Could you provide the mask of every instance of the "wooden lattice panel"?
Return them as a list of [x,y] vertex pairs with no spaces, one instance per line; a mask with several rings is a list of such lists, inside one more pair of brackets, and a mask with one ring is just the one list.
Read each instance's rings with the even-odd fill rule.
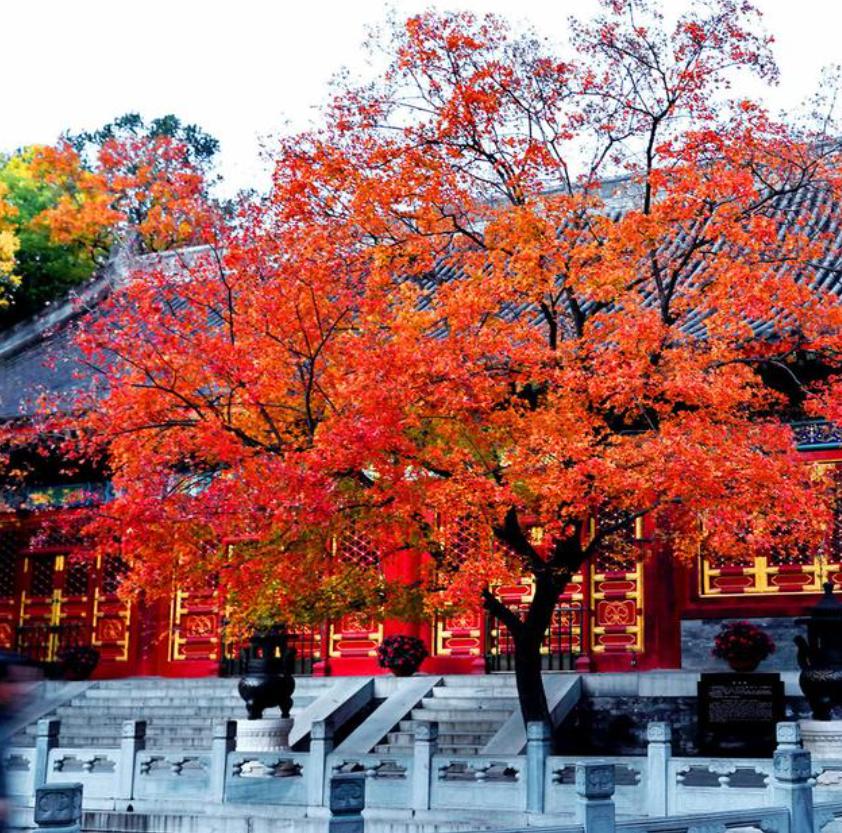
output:
[[187,661],[218,661],[220,656],[220,607],[218,593],[212,590],[186,592],[180,589],[174,593],[172,604],[169,638],[169,659],[174,662]]
[[[444,614],[437,617],[435,622],[434,653],[441,656],[478,656],[482,653],[483,645],[482,639],[484,615],[480,607],[471,610]],[[448,553],[448,561],[456,564],[464,562],[472,557],[477,551],[491,546],[491,534],[489,530],[474,522],[464,519],[460,519],[447,525],[442,531]]]
[[338,622],[331,625],[330,632],[330,657],[374,657],[378,646],[381,642],[383,637],[383,625],[373,616],[350,615],[344,617]]
[[335,546],[336,555],[339,559],[365,567],[378,567],[380,563],[380,553],[372,540],[368,535],[353,529],[348,529],[337,540]]
[[591,614],[591,647],[594,652],[638,652],[643,650],[643,563],[640,558],[630,555],[620,558],[613,555],[597,556],[592,566],[590,586]]
[[821,592],[823,583],[829,580],[842,587],[842,565],[837,561],[828,563],[814,557],[806,563],[800,559],[791,562],[764,556],[757,556],[753,559],[736,563],[724,564],[711,558],[702,558],[700,568],[700,594],[707,596],[735,596],[761,594],[813,594]]
[[58,558],[52,555],[37,555],[29,554],[23,560],[23,587],[20,603],[20,620],[21,636],[30,650],[37,648],[36,658],[51,662],[55,657],[58,645],[57,635],[55,631],[60,622],[61,592],[57,581],[61,566]]
[[[483,650],[483,632],[486,617],[482,609],[478,607],[474,610],[437,617],[435,624],[434,650],[438,656],[479,656]],[[457,563],[466,559],[469,554],[479,548],[504,546],[478,524],[461,520],[444,527],[445,544]],[[545,638],[542,649],[544,653],[561,650],[578,652],[581,648],[582,610],[574,610],[575,623],[563,618],[569,614],[557,612]],[[521,615],[525,614],[534,596],[534,580],[528,575],[517,580],[498,585],[494,589],[495,595],[509,607]],[[585,585],[584,575],[580,572],[571,578],[559,599],[559,605],[580,605],[584,597]],[[491,638],[501,651],[508,649],[508,634],[495,626]],[[533,543],[539,544],[543,536],[539,526],[529,530]]]
[[443,656],[479,656],[482,652],[482,638],[483,616],[482,611],[478,608],[473,610],[437,618],[435,625],[435,654]]
[[[823,584],[829,581],[842,588],[842,471],[837,464],[832,464],[836,467],[837,497],[833,525],[821,552],[815,553],[805,547],[794,553],[775,553],[750,557],[737,561],[718,558],[714,554],[704,553],[699,558],[699,588],[701,596],[737,596],[763,594],[816,594],[821,592]],[[829,464],[825,463],[817,468],[826,468]]]
[[[330,625],[329,633],[329,657],[374,657],[383,636],[383,625],[373,616],[349,615]],[[372,539],[366,534],[351,527],[335,540],[334,551],[338,559],[369,568],[380,568],[380,553]]]
[[116,594],[127,566],[119,556],[109,556],[104,559],[100,558],[97,563],[99,578],[94,592],[92,644],[98,648],[102,661],[125,662],[129,659],[131,612],[131,605],[122,601]]
[[0,648],[13,649],[15,644],[16,630],[19,619],[19,602],[18,575],[22,560],[19,555],[21,547],[21,538],[19,532],[13,528],[0,529]]
[[558,606],[554,612],[550,627],[542,644],[542,653],[560,652],[578,655],[583,651],[582,638],[584,619],[584,610],[580,603],[576,602],[571,605]]
[[[551,623],[542,643],[541,652],[547,654],[561,651],[573,653],[580,653],[582,649],[581,638],[584,614],[582,606],[584,595],[585,576],[580,572],[573,575],[567,585],[565,592],[560,595]],[[508,606],[517,612],[521,617],[525,617],[535,592],[534,578],[525,576],[519,582],[499,586],[494,589],[495,594]],[[506,649],[505,641],[508,637],[501,632],[495,635],[501,640],[501,651]]]
[[83,555],[69,555],[56,557],[56,582],[58,589],[58,599],[57,622],[67,632],[73,634],[72,641],[78,644],[90,645],[92,637],[92,610],[96,572],[90,559]]

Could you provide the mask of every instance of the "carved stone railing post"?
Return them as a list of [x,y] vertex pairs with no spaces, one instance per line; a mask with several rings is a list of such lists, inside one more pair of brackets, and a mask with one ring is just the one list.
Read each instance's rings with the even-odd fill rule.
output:
[[665,817],[668,813],[669,791],[668,778],[669,764],[671,756],[671,727],[669,723],[663,722],[648,722],[647,729],[647,811],[650,817]]
[[59,746],[60,721],[52,719],[40,719],[37,724],[37,729],[33,775],[35,789],[46,784],[48,775],[48,762],[50,750]]
[[812,786],[809,780],[811,776],[811,754],[807,750],[784,748],[779,748],[774,752],[772,791],[773,804],[785,806],[790,812],[790,833],[814,833],[814,819]]
[[615,789],[615,773],[613,764],[600,762],[588,762],[586,763],[577,763],[575,767],[576,809],[576,822],[582,825],[585,833],[615,833],[615,805],[612,797]]
[[121,728],[120,755],[117,767],[117,793],[115,797],[122,800],[130,800],[134,798],[134,784],[135,762],[137,753],[145,749],[146,721],[140,720],[123,721]]
[[325,803],[325,786],[329,771],[327,759],[333,748],[333,723],[326,720],[317,720],[312,723],[310,735],[310,750],[309,763],[306,771],[308,804],[312,807],[322,807]]
[[550,752],[551,740],[551,728],[546,722],[537,721],[527,723],[526,800],[526,812],[539,813],[544,813],[546,763]]
[[51,831],[51,833],[80,833],[81,827],[83,786],[79,783],[56,783],[37,787],[35,796],[34,819],[39,831]]
[[330,784],[329,808],[331,814],[328,826],[328,833],[364,833],[364,821],[362,813],[365,808],[365,787],[366,783],[365,774],[361,772],[334,774],[331,779]]
[[777,749],[802,749],[800,725],[796,722],[779,722],[776,726],[776,733]]
[[212,738],[210,776],[210,800],[221,804],[224,800],[228,755],[236,748],[236,738],[237,720],[232,720],[215,721],[212,728]]
[[420,721],[415,724],[414,734],[411,806],[412,810],[426,810],[430,808],[431,781],[433,776],[432,769],[432,759],[438,749],[438,723],[434,721]]

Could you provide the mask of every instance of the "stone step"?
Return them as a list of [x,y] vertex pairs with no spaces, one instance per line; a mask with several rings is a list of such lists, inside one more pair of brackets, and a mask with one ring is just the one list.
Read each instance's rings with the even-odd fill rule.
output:
[[[468,732],[476,734],[495,734],[502,724],[492,721],[443,721],[438,723],[439,729],[439,735]],[[414,734],[417,720],[402,720],[392,731],[403,733]],[[426,722],[432,719],[428,716],[424,718]]]
[[421,703],[424,708],[435,710],[444,709],[472,711],[485,710],[508,710],[509,713],[518,707],[518,699],[514,697],[507,698],[499,697],[489,698],[469,697],[462,698],[440,697],[423,697]]
[[451,687],[446,685],[444,686],[437,686],[432,689],[431,693],[433,697],[458,700],[471,698],[482,699],[513,699],[517,700],[517,690],[513,687]]
[[[237,687],[228,685],[224,687],[199,687],[192,689],[163,685],[145,688],[135,688],[127,686],[103,688],[93,686],[85,691],[85,696],[101,699],[118,699],[130,696],[147,698],[170,697],[185,699],[193,697],[220,698],[239,698]],[[317,696],[329,690],[330,686],[321,686],[317,687],[297,685],[295,691],[302,695]]]
[[[440,747],[446,745],[477,745],[484,746],[494,735],[496,731],[482,732],[456,732],[439,733],[438,742]],[[382,742],[394,746],[411,746],[414,741],[414,733],[405,731],[393,731],[386,734]]]
[[[78,738],[83,737],[120,738],[120,725],[110,724],[96,726],[71,726],[59,734],[59,746],[66,746],[71,741],[75,746],[79,745]],[[171,726],[163,726],[157,729],[153,726],[146,729],[146,741],[156,738],[201,738],[206,739],[209,746],[212,735],[212,723],[204,726],[186,726],[182,729]],[[36,733],[28,728],[14,736],[24,742],[21,746],[32,746],[35,741]]]
[[[439,745],[439,753],[443,755],[460,757],[475,756],[479,754],[485,744],[477,745],[458,744],[450,745]],[[373,753],[381,755],[411,754],[413,746],[398,745],[385,743],[386,744],[377,744],[374,748]]]
[[443,683],[442,687],[449,688],[472,687],[498,687],[515,686],[515,676],[513,672],[498,673],[483,675],[451,675],[447,676]]
[[[146,747],[146,751],[153,752],[165,750],[182,751],[208,751],[212,748],[210,738],[191,738],[174,740],[167,738],[150,739]],[[119,748],[119,738],[115,736],[110,738],[105,737],[77,736],[62,744],[62,748],[79,748],[112,749]]]
[[[102,723],[90,725],[72,725],[67,727],[67,731],[60,731],[59,737],[62,742],[65,738],[83,735],[87,737],[108,736],[120,736],[120,723]],[[211,736],[212,722],[207,722],[203,725],[167,726],[157,727],[153,724],[147,727],[146,737],[166,735],[174,736]]]
[[442,724],[449,724],[470,723],[472,727],[478,724],[489,724],[500,725],[509,718],[512,712],[506,709],[498,710],[489,709],[482,711],[474,711],[463,709],[439,709],[415,708],[409,713],[412,720],[439,721],[439,730],[442,731]]
[[[119,705],[124,705],[128,707],[155,706],[163,706],[177,708],[223,706],[227,708],[243,708],[243,700],[238,697],[123,697],[89,697],[81,698],[71,701],[71,705],[78,706],[89,706],[93,708],[98,708]],[[299,696],[293,695],[293,701],[297,703],[311,703],[317,698],[303,694]]]
[[[132,701],[121,704],[115,704],[102,705],[80,699],[71,702],[69,706],[61,706],[56,710],[58,714],[71,712],[78,713],[82,711],[87,713],[108,715],[159,714],[182,715],[189,716],[198,712],[235,715],[245,715],[245,703],[241,700],[230,703],[218,703],[204,704],[195,702],[175,705],[156,703],[137,703]],[[299,712],[314,702],[312,698],[303,697],[294,699],[293,708]]]
[[[62,719],[60,731],[60,739],[78,734],[87,734],[91,731],[103,729],[120,736],[123,720],[96,720],[80,719],[76,720],[72,719]],[[177,732],[183,726],[185,731],[189,729],[201,729],[210,736],[215,719],[208,719],[196,718],[194,722],[188,724],[181,721],[159,722],[147,721],[146,736],[168,732]],[[35,738],[37,734],[37,726],[33,724],[24,728],[18,735]]]
[[414,741],[414,732],[408,731],[393,731],[388,733],[382,740],[383,743],[386,743],[392,746],[399,746],[403,747],[412,745]]
[[[207,716],[203,714],[188,717],[182,716],[159,716],[147,721],[147,733],[153,729],[160,730],[171,727],[176,728],[183,727],[212,726],[215,721],[214,716]],[[61,732],[72,731],[85,726],[106,725],[120,727],[124,721],[114,716],[104,716],[80,715],[76,713],[68,716],[61,716]]]
[[[104,690],[93,688],[80,695],[86,699],[100,701],[148,700],[150,701],[167,700],[186,702],[196,699],[207,701],[220,700],[224,701],[241,699],[236,690],[225,691],[200,690],[191,692],[183,690],[165,689],[133,692],[128,690]],[[312,695],[309,691],[298,692],[303,696]]]
[[482,747],[486,745],[496,732],[450,732],[440,734],[438,738],[438,744],[440,748],[447,746],[464,745],[475,745]]
[[[96,681],[96,687],[101,689],[112,688],[131,688],[135,689],[168,687],[175,688],[194,688],[237,687],[239,679],[235,677],[153,677],[134,677]],[[306,675],[295,676],[296,685],[300,687],[321,688],[330,687],[330,682],[326,682],[325,678]]]
[[55,716],[60,719],[79,716],[97,718],[110,718],[122,720],[137,719],[155,719],[160,717],[187,718],[199,715],[218,718],[229,717],[234,718],[245,717],[245,710],[241,703],[239,708],[209,706],[205,707],[147,707],[143,708],[127,707],[109,707],[97,709],[88,708],[84,706],[63,706],[55,709]]
[[461,745],[449,746],[440,745],[439,750],[440,754],[449,756],[464,757],[473,757],[479,754],[484,745]]

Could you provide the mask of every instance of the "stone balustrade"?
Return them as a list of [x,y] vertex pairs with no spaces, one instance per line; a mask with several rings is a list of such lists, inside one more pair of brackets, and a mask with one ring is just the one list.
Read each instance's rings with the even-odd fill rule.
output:
[[[103,749],[62,747],[59,721],[41,720],[34,748],[8,748],[3,759],[11,794],[30,807],[36,788],[70,781],[83,785],[86,809],[165,807],[175,811],[215,804],[286,806],[309,816],[329,812],[332,781],[350,776],[364,781],[366,809],[372,813],[406,811],[417,815],[447,813],[456,818],[475,818],[478,811],[494,813],[511,824],[541,813],[560,824],[575,822],[596,833],[620,828],[645,816],[648,830],[659,831],[656,820],[696,814],[725,813],[711,830],[692,829],[689,833],[723,833],[734,818],[762,810],[770,833],[819,833],[818,820],[827,819],[833,801],[842,801],[842,761],[812,764],[809,753],[801,748],[797,724],[778,724],[778,748],[773,759],[673,758],[669,724],[649,723],[647,755],[595,759],[549,755],[550,737],[542,725],[529,725],[525,754],[456,756],[439,751],[437,723],[419,723],[413,749],[396,754],[350,754],[334,748],[332,725],[327,721],[313,722],[308,751],[254,752],[236,749],[236,722],[224,720],[214,726],[211,750],[151,750],[146,747],[144,722],[126,721],[118,747]],[[785,808],[792,827],[774,829],[779,808]]]

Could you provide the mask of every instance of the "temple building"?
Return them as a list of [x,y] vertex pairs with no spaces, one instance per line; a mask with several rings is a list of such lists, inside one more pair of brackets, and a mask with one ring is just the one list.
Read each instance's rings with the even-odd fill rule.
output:
[[[96,561],[70,558],[79,545],[63,524],[60,534],[47,522],[58,513],[72,514],[92,501],[107,501],[109,485],[96,470],[64,476],[58,461],[38,460],[24,489],[4,489],[0,518],[0,646],[45,662],[54,661],[67,646],[90,645],[101,654],[94,676],[102,678],[138,675],[194,676],[222,674],[233,669],[235,649],[226,636],[223,600],[211,592],[196,594],[174,587],[168,599],[125,603],[117,594],[123,567],[119,556]],[[762,620],[779,647],[763,667],[795,668],[795,655],[787,622],[815,603],[826,580],[842,586],[842,515],[838,517],[822,551],[792,558],[758,557],[736,564],[701,555],[694,564],[675,563],[644,520],[634,529],[635,555],[618,557],[603,553],[575,576],[560,600],[544,648],[546,669],[618,670],[715,667],[710,651],[720,622],[732,618]],[[435,673],[484,673],[513,668],[513,648],[505,628],[478,607],[474,612],[414,624],[352,615],[294,635],[301,674],[377,674],[376,648],[385,635],[412,632],[426,641],[430,655],[421,669]],[[119,281],[120,267],[114,265],[70,300],[0,335],[0,419],[11,424],[29,418],[41,393],[70,398],[85,375],[72,339],[73,325]],[[793,424],[794,438],[807,466],[842,463],[842,433],[826,423]],[[377,559],[376,543],[350,534],[337,543],[348,559]],[[449,546],[457,550],[492,545],[468,527],[446,530]],[[527,581],[495,590],[511,607],[528,603],[533,588]],[[408,558],[388,565],[389,578],[414,579],[421,566]],[[838,272],[830,292],[842,292],[842,272]]]

